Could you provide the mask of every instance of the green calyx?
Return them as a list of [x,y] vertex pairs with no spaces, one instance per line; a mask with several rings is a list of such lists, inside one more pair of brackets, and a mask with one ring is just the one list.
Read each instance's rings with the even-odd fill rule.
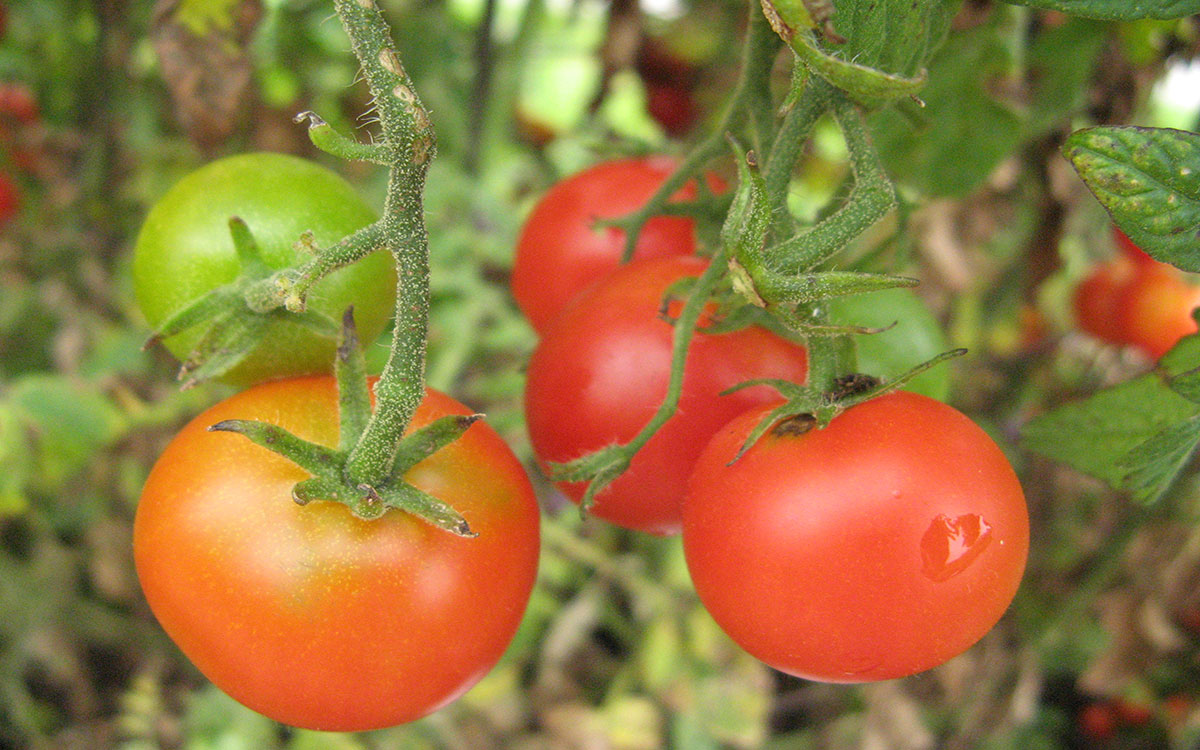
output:
[[[274,320],[283,319],[299,324],[324,338],[335,339],[338,334],[338,324],[327,316],[312,310],[293,313],[283,309],[264,309],[254,302],[254,290],[275,273],[263,259],[258,245],[245,222],[237,217],[230,217],[229,224],[240,267],[239,276],[233,281],[212,290],[166,319],[155,329],[144,348],[195,326],[206,325],[204,332],[182,363],[178,375],[184,389],[203,381],[221,376],[236,367],[258,344],[267,325]],[[305,247],[312,246],[312,237],[302,237],[297,244]]]
[[399,443],[388,475],[381,481],[370,483],[355,481],[349,469],[350,455],[366,428],[371,412],[370,399],[363,354],[355,333],[352,312],[348,310],[344,318],[335,374],[338,382],[340,435],[338,448],[331,448],[304,440],[273,424],[246,420],[226,420],[210,426],[209,430],[239,433],[254,443],[288,459],[313,476],[293,487],[292,497],[301,506],[316,501],[340,502],[347,506],[355,516],[365,520],[377,519],[390,509],[408,512],[438,528],[463,537],[477,536],[463,516],[446,503],[406,482],[403,477],[413,466],[454,441],[484,415],[478,414],[443,417],[405,436]]

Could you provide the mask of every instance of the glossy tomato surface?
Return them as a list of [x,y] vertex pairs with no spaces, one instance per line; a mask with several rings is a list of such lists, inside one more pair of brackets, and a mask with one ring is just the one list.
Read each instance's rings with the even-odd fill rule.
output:
[[821,430],[769,432],[735,463],[730,464],[748,434],[771,407],[755,409],[734,419],[715,436],[698,460],[683,507],[683,544],[688,567],[702,602],[719,625],[748,652],[778,670],[809,679],[834,682],[861,682],[906,676],[938,665],[969,648],[997,622],[1014,596],[1023,572],[1028,548],[1028,518],[1022,490],[1004,454],[969,418],[941,402],[908,392],[894,392],[850,408]]
[[[138,303],[150,325],[154,327],[210,290],[234,280],[241,272],[227,222],[235,215],[246,221],[269,267],[283,268],[301,261],[303,252],[293,247],[303,232],[311,230],[319,247],[328,246],[376,219],[375,213],[345,180],[330,170],[309,161],[283,154],[255,153],[225,158],[208,164],[179,181],[150,211],[137,240],[133,264],[134,288]],[[396,276],[390,255],[378,251],[352,265],[333,272],[312,288],[308,307],[340,321],[345,308],[353,304],[360,334],[365,343],[376,339],[394,309]],[[336,342],[321,337],[292,321],[272,322],[259,346],[222,379],[244,385],[276,377],[331,371]],[[193,349],[204,330],[199,325],[163,341],[170,351],[182,359]]]
[[[306,439],[332,446],[337,440],[337,395],[332,377],[274,380],[240,393],[199,415],[174,438],[151,472],[138,507],[134,531],[135,563],[147,600],[167,633],[206,676],[239,702],[282,723],[323,730],[367,730],[415,720],[460,696],[495,664],[515,633],[534,583],[539,548],[539,512],[525,471],[499,436],[486,423],[475,423],[461,438],[413,468],[406,476],[414,485],[456,507],[479,536],[462,539],[393,509],[376,521],[358,520],[341,504],[317,501],[302,507],[291,500],[292,486],[307,477],[296,465],[234,433],[206,431],[210,425],[226,419],[256,419],[275,423]],[[414,427],[444,415],[471,413],[449,396],[430,390],[415,415]]]
[[[853,339],[857,355],[857,369],[861,372],[888,380],[898,377],[914,367],[939,355],[951,348],[939,322],[921,298],[910,289],[894,288],[865,294],[834,298],[826,302],[833,324],[852,325],[885,330],[877,333],[855,335]],[[948,364],[943,363],[923,372],[907,384],[904,389],[941,400],[948,398],[950,387],[950,372]]]
[[[680,278],[700,276],[708,262],[695,256],[633,261],[571,302],[545,333],[529,364],[526,391],[526,418],[534,450],[543,467],[550,462],[566,462],[613,443],[629,441],[649,422],[666,396],[670,372],[673,326],[658,314],[667,287]],[[688,351],[681,401],[677,412],[634,457],[628,471],[598,495],[592,514],[622,526],[664,535],[679,531],[681,502],[691,468],[707,440],[729,419],[750,407],[776,399],[775,392],[763,385],[720,397],[721,392],[741,382],[757,378],[774,378],[803,383],[808,372],[805,349],[759,328],[748,328],[718,336],[697,332]],[[583,484],[559,483],[564,493],[578,502],[586,488]]]
[[[679,164],[666,156],[603,162],[556,183],[539,201],[524,224],[518,240],[511,280],[512,292],[520,308],[535,329],[543,333],[552,318],[571,298],[618,267],[626,238],[623,231],[614,227],[595,227],[596,220],[617,218],[643,207]],[[696,244],[693,219],[683,217],[661,216],[651,219],[644,227],[635,246],[635,259],[694,254]],[[680,200],[694,199],[697,193],[693,184],[682,189],[675,197]]]

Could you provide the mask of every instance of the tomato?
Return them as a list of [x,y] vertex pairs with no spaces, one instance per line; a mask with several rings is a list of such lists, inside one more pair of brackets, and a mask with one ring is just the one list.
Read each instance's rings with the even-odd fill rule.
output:
[[691,131],[699,116],[691,91],[685,87],[656,82],[646,82],[647,111],[669,136],[682,137]]
[[[375,213],[340,176],[314,163],[284,154],[257,153],[230,157],[210,163],[181,180],[151,209],[137,239],[133,264],[134,289],[139,306],[151,326],[156,326],[212,289],[234,280],[241,271],[227,223],[233,215],[245,219],[268,265],[276,269],[294,265],[303,255],[293,246],[304,231],[311,230],[319,247],[325,247],[375,220]],[[394,307],[396,275],[390,255],[380,251],[329,275],[311,289],[309,308],[339,321],[347,306],[353,305],[362,340],[369,343],[380,334]],[[240,385],[276,377],[330,371],[336,344],[291,321],[276,321],[269,325],[260,344],[223,379]],[[184,358],[196,345],[205,327],[195,326],[163,341],[175,356]]]
[[[670,372],[673,325],[659,316],[660,303],[667,288],[680,278],[700,276],[708,262],[693,256],[633,261],[579,296],[560,313],[543,337],[529,364],[525,398],[527,423],[534,451],[544,468],[549,462],[566,462],[616,442],[629,442],[650,420],[666,396]],[[762,385],[720,397],[723,390],[753,378],[775,378],[803,382],[808,372],[805,349],[759,328],[746,328],[732,333],[712,335],[697,332],[689,348],[679,410],[634,457],[627,471],[598,495],[591,513],[619,525],[663,535],[679,531],[680,505],[693,464],[707,440],[729,419],[748,408],[777,398],[774,391]],[[580,483],[559,483],[560,490],[578,502],[586,487]]]
[[1198,330],[1191,313],[1200,303],[1200,288],[1188,283],[1176,269],[1159,261],[1141,262],[1122,255],[1112,261],[1099,265],[1075,288],[1073,302],[1078,324],[1081,329],[1108,343],[1134,347],[1150,358],[1157,359],[1167,352],[1180,338]]
[[1123,256],[1139,264],[1151,265],[1160,263],[1139,247],[1123,232],[1114,225],[1112,229],[1114,241]]
[[[520,308],[536,330],[543,333],[552,317],[574,296],[618,267],[624,247],[625,233],[616,227],[594,228],[595,221],[620,217],[642,207],[679,164],[672,158],[654,157],[613,161],[598,164],[556,184],[539,201],[524,224],[518,240],[511,280],[512,292]],[[685,217],[662,216],[651,219],[643,228],[635,248],[634,258],[660,257],[692,254],[696,247],[693,220]],[[677,193],[676,200],[695,199],[695,185],[689,185]]]
[[20,206],[20,193],[16,185],[8,175],[0,173],[0,227],[7,225],[18,213]]
[[1135,273],[1135,266],[1125,259],[1119,259],[1097,266],[1075,289],[1072,300],[1077,324],[1081,330],[1109,343],[1123,343],[1123,313],[1119,307],[1118,298],[1123,288]]
[[[879,333],[854,335],[858,371],[886,379],[892,379],[951,348],[938,321],[920,297],[908,289],[897,288],[831,299],[826,302],[832,323],[886,329]],[[941,400],[949,396],[950,376],[948,365],[942,364],[925,371],[909,382],[905,389]]]
[[[448,703],[468,689],[499,659],[519,624],[534,581],[538,561],[539,512],[525,471],[499,436],[485,423],[474,424],[455,442],[414,467],[405,478],[460,511],[479,536],[465,539],[435,528],[409,514],[393,510],[374,522],[357,519],[343,504],[317,501],[302,507],[291,500],[292,486],[307,474],[287,460],[233,433],[206,431],[210,425],[231,418],[271,421],[306,439],[333,446],[337,440],[337,393],[332,377],[275,380],[242,392],[197,416],[170,443],[149,476],[137,510],[134,529],[134,555],[139,579],[151,608],[168,634],[207,677],[239,702],[282,723],[330,731],[368,730],[414,720]],[[450,397],[430,389],[412,421],[415,428],[444,415],[471,413]]]
[[1187,283],[1175,269],[1165,264],[1141,265],[1133,278],[1124,285],[1117,295],[1117,308],[1122,318],[1121,341],[1140,350],[1153,359],[1161,358],[1183,336],[1196,332],[1198,326],[1192,316],[1193,309],[1200,305],[1200,289]]
[[718,624],[748,652],[778,670],[809,679],[833,682],[860,682],[903,677],[938,665],[969,648],[999,620],[1016,592],[1028,553],[1028,517],[1022,489],[1004,454],[978,426],[954,408],[921,395],[899,391],[848,408],[823,429],[789,431],[779,424],[730,465],[749,433],[774,406],[768,404],[737,417],[718,432],[697,460],[683,508],[683,544],[686,561],[700,599]]

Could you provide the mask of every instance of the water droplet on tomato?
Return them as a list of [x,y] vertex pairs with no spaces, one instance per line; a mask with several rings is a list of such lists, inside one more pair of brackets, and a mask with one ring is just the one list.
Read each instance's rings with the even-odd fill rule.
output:
[[929,578],[938,582],[946,581],[967,569],[989,544],[992,538],[991,526],[978,514],[965,514],[953,518],[940,514],[933,520],[921,538],[922,572]]

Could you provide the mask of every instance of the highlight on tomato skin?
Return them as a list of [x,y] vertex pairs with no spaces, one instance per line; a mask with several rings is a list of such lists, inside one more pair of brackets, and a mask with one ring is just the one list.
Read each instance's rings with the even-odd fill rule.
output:
[[900,390],[851,407],[822,429],[813,428],[798,434],[769,432],[731,465],[746,436],[774,406],[757,407],[732,420],[714,436],[696,463],[683,508],[683,545],[688,568],[702,603],[725,632],[746,651],[777,670],[808,679],[831,682],[863,682],[903,677],[938,666],[972,646],[997,623],[1014,597],[1024,570],[1029,544],[1028,516],[1022,489],[1005,456],[986,433],[956,409],[924,396]]
[[[308,440],[332,446],[338,440],[337,393],[332,377],[308,377],[271,381],[239,393],[198,416],[177,434],[154,466],[143,491],[134,524],[134,557],[139,580],[153,613],[176,644],[211,681],[239,702],[277,721],[299,727],[329,731],[365,731],[413,721],[453,701],[480,679],[498,660],[516,632],[534,584],[539,558],[539,510],[524,467],[490,426],[478,421],[454,442],[413,467],[405,479],[459,510],[479,536],[465,539],[436,528],[409,514],[392,510],[373,522],[356,518],[341,503],[314,501],[302,507],[290,498],[293,485],[308,476],[301,468],[234,433],[207,431],[210,425],[231,418],[271,421]],[[450,397],[430,389],[410,425],[414,429],[445,415],[472,413]]]
[[[702,274],[709,261],[689,256],[635,260],[573,299],[546,330],[528,365],[525,398],[526,419],[533,449],[544,470],[551,463],[565,463],[615,443],[628,443],[652,418],[668,392],[674,325],[659,314],[664,293],[677,280]],[[776,391],[761,385],[722,396],[723,391],[751,379],[770,378],[802,383],[807,377],[807,350],[756,326],[714,336],[697,330],[689,348],[678,410],[633,458],[627,471],[597,495],[590,514],[624,527],[662,535],[679,532],[680,506],[694,461],[710,437],[727,421],[752,406],[776,400]],[[558,488],[576,503],[583,497],[586,484],[559,482]]]

